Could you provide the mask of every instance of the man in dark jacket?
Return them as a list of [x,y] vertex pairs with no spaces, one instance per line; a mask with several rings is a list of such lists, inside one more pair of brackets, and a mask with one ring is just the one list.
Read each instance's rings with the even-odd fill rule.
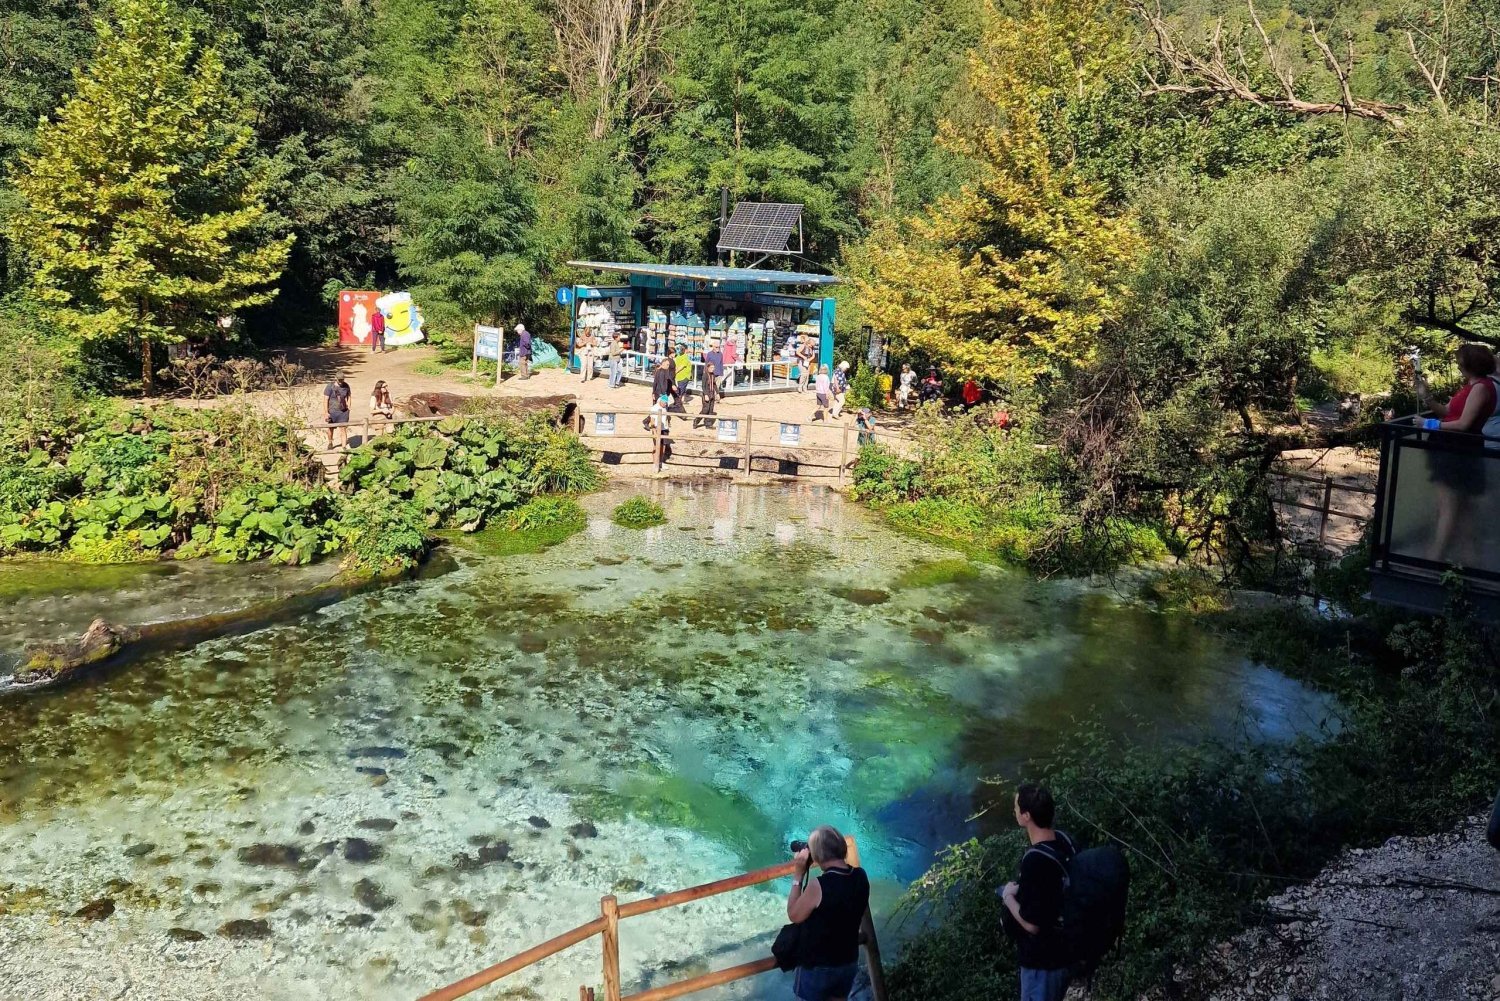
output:
[[1054,829],[1055,804],[1048,788],[1024,783],[1016,793],[1014,805],[1016,823],[1025,830],[1030,845],[1022,858],[1018,880],[1007,884],[1001,892],[1005,907],[1004,922],[1007,933],[1017,945],[1021,979],[1021,1001],[1063,1001],[1069,982],[1069,959],[1060,930],[1069,863],[1076,852],[1070,838]]

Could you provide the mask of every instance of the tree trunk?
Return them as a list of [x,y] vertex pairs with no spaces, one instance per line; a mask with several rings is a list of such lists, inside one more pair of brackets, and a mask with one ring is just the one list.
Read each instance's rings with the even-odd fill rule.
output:
[[154,374],[152,341],[147,337],[142,337],[142,391],[144,396],[151,396],[154,390]]

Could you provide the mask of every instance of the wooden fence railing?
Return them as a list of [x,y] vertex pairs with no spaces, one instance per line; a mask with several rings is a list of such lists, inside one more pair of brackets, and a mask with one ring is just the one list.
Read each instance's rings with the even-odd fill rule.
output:
[[[419,1001],[453,1001],[597,935],[602,936],[602,979],[605,1001],[666,1001],[777,969],[775,958],[768,957],[632,994],[622,995],[618,926],[621,920],[684,904],[792,875],[795,865],[790,861],[701,885],[622,904],[612,894],[601,898],[601,916],[488,968],[423,996]],[[867,907],[861,926],[860,940],[863,945],[874,1001],[887,1001],[881,958],[871,915]],[[859,852],[854,838],[847,837],[849,864],[859,866]],[[594,987],[579,986],[579,1001],[596,1001]]]
[[[645,410],[580,410],[575,416],[575,429],[580,437],[601,450],[624,454],[643,453],[651,456],[663,438],[668,444],[694,442],[708,445],[733,446],[739,453],[733,457],[741,473],[749,476],[754,458],[771,458],[782,462],[791,454],[798,465],[833,470],[841,483],[857,455],[863,440],[883,441],[888,444],[906,442],[900,435],[881,430],[863,431],[846,425],[794,424],[803,431],[836,435],[838,444],[816,444],[788,443],[781,438],[780,426],[791,422],[749,415],[701,415],[668,413],[672,426],[664,435],[659,428],[642,426],[652,413]],[[594,419],[601,415],[615,419],[611,431],[601,432]],[[720,424],[734,423],[735,438],[719,437]],[[606,442],[638,442],[640,447],[615,448],[605,446]],[[769,429],[774,437],[755,438],[757,428]],[[693,423],[710,426],[701,428],[703,434],[694,433]],[[837,463],[821,457],[837,455]]]
[[1273,499],[1274,503],[1319,514],[1318,544],[1322,545],[1326,538],[1328,522],[1332,516],[1361,523],[1372,521],[1373,513],[1351,512],[1332,507],[1334,492],[1343,492],[1374,497],[1377,493],[1374,489],[1337,481],[1327,475],[1320,477],[1297,473],[1283,469],[1272,470],[1272,476],[1282,480],[1313,484],[1321,488],[1321,501],[1317,504],[1310,504],[1287,497],[1284,487],[1281,495]]

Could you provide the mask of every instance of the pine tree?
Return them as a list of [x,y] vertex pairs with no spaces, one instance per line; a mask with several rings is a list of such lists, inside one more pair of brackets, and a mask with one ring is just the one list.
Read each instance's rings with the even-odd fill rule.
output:
[[269,232],[253,135],[244,110],[224,85],[224,63],[215,48],[199,45],[185,14],[167,0],[117,0],[96,25],[100,43],[91,63],[76,75],[76,91],[50,120],[39,123],[34,153],[21,157],[10,173],[24,205],[10,220],[9,235],[31,266],[30,291],[57,322],[81,340],[140,345],[143,390],[153,385],[153,346],[178,343],[236,310],[272,299],[292,241]]

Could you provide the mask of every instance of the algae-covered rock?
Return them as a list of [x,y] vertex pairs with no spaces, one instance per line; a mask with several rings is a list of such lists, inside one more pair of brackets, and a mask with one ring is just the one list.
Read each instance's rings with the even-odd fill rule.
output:
[[58,680],[75,671],[100,662],[114,655],[138,635],[133,630],[112,624],[101,618],[93,621],[80,639],[73,641],[33,644],[27,648],[14,675],[15,683],[24,685]]

